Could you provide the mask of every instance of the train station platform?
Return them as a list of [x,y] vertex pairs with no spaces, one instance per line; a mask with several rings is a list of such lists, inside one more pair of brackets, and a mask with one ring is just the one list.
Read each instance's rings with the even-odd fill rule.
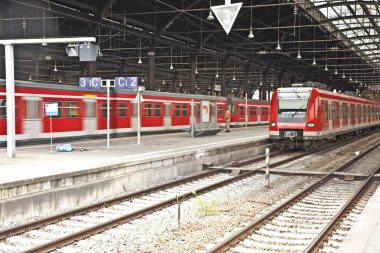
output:
[[363,211],[360,215],[358,219],[350,230],[347,236],[343,241],[342,246],[338,249],[337,253],[376,253],[380,252],[380,186],[375,193],[370,199],[367,203]]
[[131,192],[152,185],[200,172],[205,164],[219,165],[240,159],[247,159],[253,156],[264,153],[266,147],[270,146],[268,136],[268,125],[243,128],[233,128],[230,133],[221,132],[216,135],[192,138],[187,132],[147,135],[141,136],[141,143],[137,145],[137,137],[111,138],[109,150],[105,139],[69,142],[74,147],[89,149],[89,151],[56,152],[55,148],[58,143],[54,143],[52,153],[50,145],[21,146],[16,148],[16,158],[7,158],[5,148],[0,149],[0,221],[0,225],[16,220],[30,218],[40,213],[57,210],[88,203],[125,192]]

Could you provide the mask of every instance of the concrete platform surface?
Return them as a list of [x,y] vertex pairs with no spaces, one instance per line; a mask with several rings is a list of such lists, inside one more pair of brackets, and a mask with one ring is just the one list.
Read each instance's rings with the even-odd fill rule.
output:
[[16,158],[7,158],[5,148],[0,149],[0,184],[23,180],[49,176],[65,173],[84,170],[126,162],[147,158],[191,150],[198,150],[215,146],[225,145],[254,140],[265,139],[268,137],[268,126],[254,126],[247,129],[243,128],[233,128],[230,133],[221,132],[214,136],[197,137],[192,139],[188,133],[184,132],[166,134],[146,135],[141,137],[141,144],[137,145],[137,136],[132,137],[114,138],[110,140],[110,149],[107,149],[107,144],[106,139],[82,141],[66,142],[71,144],[75,147],[82,147],[89,148],[90,151],[55,152],[55,148],[57,144],[64,144],[64,142],[54,143],[52,153],[50,145],[21,146],[16,148]]
[[366,205],[365,208],[349,232],[348,236],[344,239],[342,245],[337,252],[340,253],[376,253],[380,252],[380,188],[378,188],[374,195],[371,198]]

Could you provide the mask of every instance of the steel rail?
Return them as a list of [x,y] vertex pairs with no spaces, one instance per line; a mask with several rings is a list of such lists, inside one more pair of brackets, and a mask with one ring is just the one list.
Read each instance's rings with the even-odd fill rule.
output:
[[[31,249],[23,252],[48,252],[82,239],[111,228],[148,214],[189,199],[195,196],[190,192],[168,200],[152,206],[136,211],[132,213],[112,220],[92,227],[56,240],[42,245],[37,246]],[[243,174],[237,176],[214,184],[197,190],[197,195],[200,195],[218,188],[254,175],[262,168],[256,168],[256,169],[248,171]],[[309,155],[309,152],[297,156],[286,159],[286,161],[280,161],[276,163],[271,164],[271,167],[276,167],[282,165],[287,162],[293,161],[305,156]],[[258,157],[250,160],[252,162],[262,159],[262,157]],[[219,172],[224,169],[218,169]]]
[[109,206],[117,204],[121,202],[128,201],[132,199],[146,195],[165,189],[189,182],[220,173],[222,173],[223,169],[218,169],[203,173],[190,177],[185,178],[171,182],[161,185],[153,187],[113,199],[90,205],[85,207],[73,210],[35,221],[0,231],[0,240],[12,236],[22,233],[63,220],[77,215],[81,215],[85,213]]
[[337,226],[337,225],[341,220],[344,215],[349,212],[352,206],[361,198],[371,185],[374,181],[373,179],[376,173],[380,172],[380,167],[378,167],[378,168],[374,170],[368,178],[353,195],[349,200],[333,218],[321,232],[311,243],[305,250],[304,253],[306,253],[317,252],[318,248],[319,248],[323,241],[325,241],[328,236],[333,232],[333,228]]
[[[110,200],[67,212],[36,221],[25,224],[15,227],[0,231],[0,239],[2,239],[19,234],[51,224],[74,216],[79,215],[102,208],[103,207],[117,204],[124,201],[128,201],[134,198],[149,194],[168,188],[188,182],[216,174],[221,173],[225,169],[217,169],[191,177],[182,179],[162,185],[154,187]],[[321,151],[319,150],[315,150],[271,164],[271,168],[276,167],[295,160],[302,158],[306,156]],[[256,162],[264,158],[264,156],[260,156],[250,160],[232,164],[234,167],[243,166],[246,164]],[[258,172],[261,168],[255,169],[233,178],[231,182],[241,180],[239,177],[244,176],[243,178],[251,176]],[[343,144],[341,142],[337,144],[332,144],[325,149],[331,149]],[[132,213],[130,220],[143,216],[141,215]],[[213,189],[211,189],[204,192],[199,190],[197,194],[202,194]],[[355,141],[355,137],[354,140],[345,141],[345,143],[349,143]],[[25,251],[28,252],[46,252],[44,251]],[[274,156],[282,155],[281,151]],[[165,207],[158,208],[157,210],[164,208]],[[167,206],[174,205],[172,204],[168,204]],[[182,202],[188,198],[181,200]],[[66,242],[65,245],[70,244]],[[224,181],[219,184],[223,184]],[[88,235],[82,238],[90,236]],[[217,188],[222,186],[218,186]]]
[[[86,238],[93,235],[135,219],[157,211],[170,206],[189,199],[194,197],[194,195],[191,191],[187,193],[183,194],[154,205],[141,209],[132,213],[114,219],[97,225],[72,234],[47,243],[45,244],[39,245],[31,249],[22,252],[48,252],[82,239]],[[202,188],[196,191],[197,195],[200,195],[213,190],[237,181],[244,179],[253,175],[257,172],[253,170],[234,177]]]
[[377,148],[380,144],[377,144],[352,159],[343,164],[326,175],[294,196],[271,211],[262,216],[231,236],[227,238],[218,244],[206,251],[208,253],[224,252],[251,234],[264,223],[270,219],[271,219],[290,206],[300,199],[309,192],[313,190],[330,178],[330,176],[332,173],[340,171],[346,169],[358,160],[362,158],[370,152]]

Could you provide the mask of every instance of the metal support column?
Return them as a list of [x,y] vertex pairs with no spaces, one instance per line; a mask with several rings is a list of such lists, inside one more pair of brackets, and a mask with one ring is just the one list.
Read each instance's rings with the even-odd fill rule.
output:
[[148,90],[154,90],[156,74],[155,73],[155,52],[153,51],[152,51],[148,52],[149,63],[148,68],[149,68],[148,71],[149,79],[148,86]]
[[4,80],[6,75],[5,72],[5,63],[4,58],[5,56],[4,47],[0,46],[0,78],[4,78]]
[[39,73],[39,61],[35,61],[34,64],[33,74],[32,79],[35,80],[40,80]]
[[176,81],[177,79],[178,73],[179,72],[175,71],[174,70],[172,78],[172,82],[171,86],[169,90],[174,93],[176,93]]
[[244,81],[244,93],[248,94],[249,92],[249,72],[250,66],[251,65],[248,64],[244,65],[245,76]]
[[7,114],[7,157],[15,158],[15,149],[16,145],[15,138],[15,97],[14,74],[14,48],[12,44],[5,44],[5,55],[6,77],[6,100],[7,104],[6,108]]
[[260,93],[261,97],[260,100],[265,100],[267,99],[267,95],[266,94],[268,89],[267,84],[267,71],[264,71],[263,76],[263,86],[262,84],[261,95]]
[[88,70],[89,76],[93,76],[91,77],[97,76],[97,62],[89,62],[88,65]]
[[195,54],[191,54],[190,57],[190,89],[189,93],[191,94],[195,94],[196,92],[196,72],[197,68],[196,63],[196,56]]
[[223,96],[227,96],[227,86],[226,69],[226,60],[223,59],[221,62],[221,74],[220,72],[221,78],[221,95]]

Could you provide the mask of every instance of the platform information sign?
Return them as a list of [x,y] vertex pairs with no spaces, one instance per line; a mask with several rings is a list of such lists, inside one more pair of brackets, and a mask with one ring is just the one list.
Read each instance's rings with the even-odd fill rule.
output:
[[231,4],[231,0],[225,0],[225,5],[213,6],[211,8],[213,12],[224,29],[228,35],[230,31],[235,20],[242,5],[242,2],[238,3]]
[[138,77],[115,77],[115,89],[133,89],[131,90],[137,89],[138,83]]
[[97,90],[101,89],[101,85],[102,81],[101,77],[80,77],[79,80],[79,88],[82,89],[93,89]]

